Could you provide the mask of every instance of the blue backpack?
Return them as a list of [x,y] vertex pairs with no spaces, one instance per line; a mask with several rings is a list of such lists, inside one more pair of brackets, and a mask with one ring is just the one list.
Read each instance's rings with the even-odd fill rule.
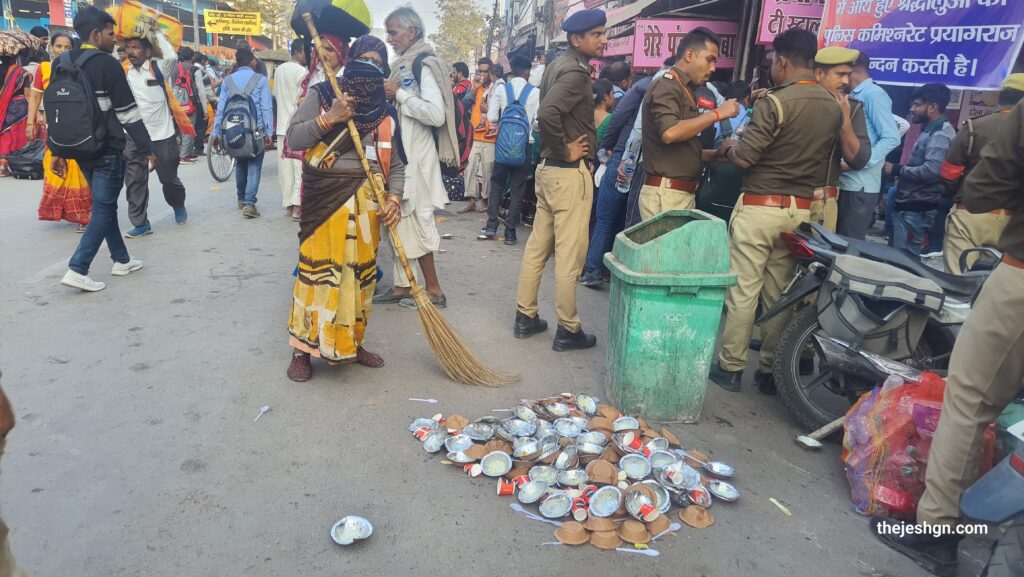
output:
[[244,90],[240,91],[230,75],[224,82],[228,95],[220,125],[221,139],[221,146],[229,156],[245,159],[254,158],[264,152],[264,141],[258,127],[258,115],[252,93],[261,77],[258,73],[253,75],[247,83]]
[[505,83],[506,97],[507,104],[501,115],[498,125],[495,147],[495,162],[506,166],[520,167],[524,165],[527,160],[531,128],[525,105],[533,87],[530,83],[526,83],[518,99],[514,98],[514,89],[511,83]]

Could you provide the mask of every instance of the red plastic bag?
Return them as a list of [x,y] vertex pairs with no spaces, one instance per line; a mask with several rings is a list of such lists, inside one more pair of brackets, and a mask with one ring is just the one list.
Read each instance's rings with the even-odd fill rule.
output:
[[[935,373],[925,372],[917,382],[904,383],[899,377],[893,377],[884,385],[863,396],[847,413],[844,423],[845,432],[842,455],[844,466],[851,489],[851,496],[855,510],[862,515],[882,515],[911,520],[915,519],[917,504],[925,489],[925,472],[932,439],[941,413],[945,380]],[[994,456],[995,430],[991,426],[985,431],[980,468],[981,474],[991,468]]]

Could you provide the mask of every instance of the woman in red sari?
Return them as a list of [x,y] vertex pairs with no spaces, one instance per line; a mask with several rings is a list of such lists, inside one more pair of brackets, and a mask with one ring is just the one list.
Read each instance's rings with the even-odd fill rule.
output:
[[0,59],[0,78],[3,82],[0,86],[0,114],[2,122],[0,126],[0,177],[10,175],[7,161],[7,157],[27,144],[26,129],[28,114],[28,103],[26,97],[26,90],[32,79],[19,62],[19,56],[5,56]]

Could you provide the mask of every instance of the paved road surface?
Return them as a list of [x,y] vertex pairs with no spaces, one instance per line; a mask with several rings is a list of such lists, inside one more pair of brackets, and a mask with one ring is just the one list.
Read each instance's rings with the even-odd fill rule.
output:
[[[283,216],[274,161],[265,164],[258,220],[244,220],[235,206],[234,183],[215,184],[203,164],[182,167],[190,221],[177,227],[153,176],[151,214],[155,235],[126,242],[146,267],[130,276],[111,278],[105,246],[94,263],[93,278],[109,283],[101,293],[86,294],[57,284],[79,238],[72,225],[36,221],[41,182],[0,180],[0,328],[0,366],[19,419],[3,462],[2,506],[17,557],[33,577],[198,576],[459,575],[537,575],[872,576],[922,576],[922,570],[876,543],[851,507],[836,443],[820,453],[803,452],[791,441],[798,428],[778,399],[762,397],[749,384],[739,396],[709,389],[700,425],[671,426],[688,447],[704,449],[738,468],[742,501],[712,508],[718,523],[705,530],[687,529],[659,544],[660,558],[652,559],[587,548],[541,547],[552,538],[550,526],[525,519],[508,509],[509,498],[496,498],[492,480],[470,479],[425,454],[405,429],[412,418],[440,412],[476,417],[521,400],[570,390],[602,396],[608,292],[579,289],[584,326],[598,335],[599,347],[589,352],[555,353],[549,348],[553,330],[525,342],[511,338],[516,277],[526,234],[517,248],[474,240],[481,222],[473,216],[447,216],[441,231],[453,234],[436,260],[450,306],[444,313],[480,356],[492,364],[522,372],[522,384],[497,390],[450,384],[436,367],[413,310],[378,306],[371,320],[368,347],[386,358],[384,369],[314,365],[315,380],[297,385],[284,376],[290,353],[285,325],[293,283],[297,225]],[[349,549],[336,546],[328,536],[329,526],[346,514],[364,515],[376,525],[372,539]],[[542,294],[541,314],[554,324],[553,290],[548,274]],[[787,518],[767,500],[775,496],[793,511]],[[409,402],[408,397],[433,397],[440,405]],[[264,403],[273,407],[257,424],[252,421]],[[122,231],[128,227],[122,196]]]

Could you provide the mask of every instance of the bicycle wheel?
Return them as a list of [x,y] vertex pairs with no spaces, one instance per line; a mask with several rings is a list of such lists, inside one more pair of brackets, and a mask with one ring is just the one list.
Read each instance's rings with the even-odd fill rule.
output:
[[211,174],[216,181],[221,182],[225,182],[232,176],[235,166],[235,159],[227,154],[221,147],[214,148],[211,143],[207,143],[207,152],[208,166]]

